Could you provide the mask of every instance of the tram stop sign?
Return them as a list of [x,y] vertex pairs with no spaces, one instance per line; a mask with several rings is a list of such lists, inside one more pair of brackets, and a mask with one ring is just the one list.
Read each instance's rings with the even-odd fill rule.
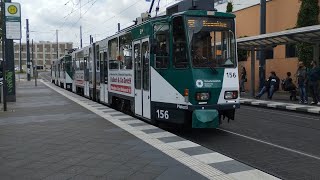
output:
[[19,3],[5,3],[5,13],[6,31],[6,38],[9,39],[16,40],[20,40],[21,38],[21,8]]

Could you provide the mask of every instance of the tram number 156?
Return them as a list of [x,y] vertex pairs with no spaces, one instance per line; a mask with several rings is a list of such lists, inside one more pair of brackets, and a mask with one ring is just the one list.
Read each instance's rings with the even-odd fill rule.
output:
[[157,115],[157,118],[162,119],[169,119],[169,112],[166,110],[158,110],[156,111]]

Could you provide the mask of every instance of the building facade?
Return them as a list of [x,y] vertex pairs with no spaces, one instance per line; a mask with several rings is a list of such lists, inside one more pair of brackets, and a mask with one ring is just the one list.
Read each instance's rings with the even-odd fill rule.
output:
[[[57,42],[41,41],[39,42],[34,42],[33,47],[33,58],[32,55],[32,46],[30,41],[30,58],[31,62],[33,59],[33,65],[37,65],[37,68],[45,70],[46,69],[50,69],[52,60],[57,59]],[[65,54],[68,50],[73,48],[73,43],[71,42],[61,42],[59,43],[58,44],[58,57],[59,57]],[[27,47],[26,43],[21,43],[21,61],[23,70],[26,70],[27,52]],[[14,47],[14,55],[15,67],[17,68],[19,67],[20,55],[20,44],[15,42]],[[2,50],[0,54],[2,58]]]
[[[301,0],[267,0],[266,23],[266,33],[270,33],[282,31],[290,29],[297,27],[296,26],[297,19],[301,4]],[[233,0],[234,8],[233,12],[236,16],[236,25],[237,37],[251,36],[260,35],[260,0]],[[292,72],[290,73],[295,74],[297,68],[298,60],[294,43],[286,45],[280,45],[266,52],[266,76],[269,76],[269,71],[275,71],[280,79],[284,79],[287,72]],[[249,54],[248,59],[239,62],[239,68],[244,67],[246,68],[248,77],[248,83],[246,83],[246,88],[248,91],[251,82],[250,77],[250,62],[251,58]],[[255,73],[256,89],[258,88],[259,83],[258,72],[259,67],[258,56],[256,51],[256,60],[257,60],[255,69],[256,69]],[[226,11],[226,1],[221,0],[220,2],[216,3],[216,7],[218,11]]]

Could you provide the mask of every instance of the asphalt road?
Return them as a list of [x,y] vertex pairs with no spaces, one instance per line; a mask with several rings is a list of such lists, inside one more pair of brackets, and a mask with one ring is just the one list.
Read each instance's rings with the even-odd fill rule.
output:
[[191,132],[178,132],[171,129],[170,131],[208,148],[226,155],[271,174],[283,179],[320,179],[320,117],[315,115],[302,114],[247,106],[241,106],[236,115],[236,120],[229,123],[224,123],[219,130],[194,130]]
[[[236,115],[236,120],[228,124],[226,120],[220,129],[201,129],[189,131],[178,131],[171,127],[164,127],[165,129],[208,148],[233,158],[237,160],[283,179],[320,179],[320,116],[283,111],[271,109],[267,109],[248,106],[241,106]],[[50,73],[42,73],[43,78],[50,80]]]

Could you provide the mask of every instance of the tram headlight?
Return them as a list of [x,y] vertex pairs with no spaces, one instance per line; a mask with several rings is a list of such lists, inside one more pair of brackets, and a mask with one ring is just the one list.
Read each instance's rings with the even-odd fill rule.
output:
[[206,92],[207,93],[202,92],[200,93],[196,93],[196,100],[201,101],[206,101],[210,99],[210,93]]
[[235,99],[239,98],[238,97],[238,91],[226,91],[224,97],[226,100]]

